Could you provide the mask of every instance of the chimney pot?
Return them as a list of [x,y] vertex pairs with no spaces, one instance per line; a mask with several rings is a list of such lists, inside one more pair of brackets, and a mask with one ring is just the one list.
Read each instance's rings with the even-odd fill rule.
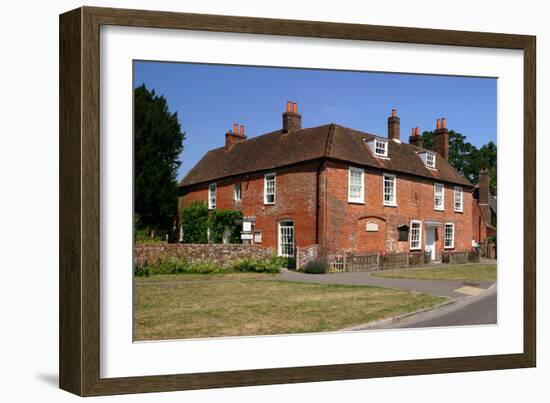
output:
[[233,133],[237,134],[238,132],[238,125],[239,127],[238,123],[234,123],[233,126]]
[[297,104],[298,103],[294,102],[292,104],[292,111],[293,113],[297,113]]
[[392,115],[392,117],[396,117],[397,115],[397,111],[396,109],[392,109],[391,113]]
[[291,107],[292,103],[291,101],[287,101],[286,110],[286,112],[291,112]]
[[441,127],[441,119],[437,119],[436,125],[436,129],[440,129]]
[[239,134],[244,137],[245,129],[244,125],[240,125]]
[[442,118],[441,121],[441,128],[446,128],[446,118]]

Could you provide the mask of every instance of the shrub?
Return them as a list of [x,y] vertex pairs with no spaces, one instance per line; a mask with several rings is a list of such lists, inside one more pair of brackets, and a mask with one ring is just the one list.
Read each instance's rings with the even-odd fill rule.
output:
[[328,270],[328,266],[329,266],[326,260],[324,259],[318,259],[320,258],[309,261],[305,264],[303,268],[303,272],[310,274],[323,274],[327,272]]
[[189,263],[184,259],[178,259],[174,258],[167,260],[151,264],[146,267],[150,274],[155,275],[178,274],[204,274],[224,272],[226,271],[223,267],[213,262],[205,262]]
[[226,228],[229,228],[230,232],[229,243],[241,243],[240,234],[241,227],[236,222],[242,220],[243,216],[242,212],[237,210],[212,210],[209,215],[207,225],[210,230],[210,242],[215,243],[223,243],[223,235]]
[[251,258],[246,258],[237,261],[232,264],[231,270],[239,272],[245,272],[268,273],[279,273],[281,266],[279,260],[272,258],[268,260],[255,259]]
[[183,233],[183,243],[207,243],[207,234],[208,218],[209,214],[208,207],[205,202],[197,201],[192,203],[188,206],[182,209],[181,214],[181,218]]
[[134,275],[137,277],[149,277],[151,273],[148,267],[142,268],[135,266],[134,271]]

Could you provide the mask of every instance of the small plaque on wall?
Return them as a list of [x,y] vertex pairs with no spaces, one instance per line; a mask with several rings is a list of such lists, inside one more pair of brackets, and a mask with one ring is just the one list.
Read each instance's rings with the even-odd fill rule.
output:
[[366,231],[369,232],[377,232],[379,229],[378,223],[374,222],[367,222],[366,227]]

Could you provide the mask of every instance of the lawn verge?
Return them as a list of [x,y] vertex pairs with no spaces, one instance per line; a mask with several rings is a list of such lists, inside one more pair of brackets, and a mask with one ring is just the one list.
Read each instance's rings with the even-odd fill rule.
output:
[[406,291],[367,286],[355,286],[300,283],[275,280],[267,274],[242,273],[237,277],[213,274],[193,276],[193,281],[186,275],[179,275],[177,279],[190,279],[182,282],[171,279],[153,282],[164,276],[136,281],[134,302],[135,316],[135,340],[152,340],[233,336],[261,335],[334,331],[347,327],[382,319],[435,306],[447,300],[446,298]]

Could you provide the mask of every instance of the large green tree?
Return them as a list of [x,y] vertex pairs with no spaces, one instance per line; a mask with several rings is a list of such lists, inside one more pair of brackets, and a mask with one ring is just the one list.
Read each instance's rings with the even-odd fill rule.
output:
[[[489,170],[490,183],[490,187],[496,190],[497,182],[497,178],[496,174],[497,168],[497,149],[496,144],[490,141],[479,149],[470,143],[466,141],[466,136],[451,129],[449,132],[449,162],[462,174],[474,184],[478,182],[480,169],[485,168]],[[430,131],[425,131],[422,135],[424,148],[434,150],[434,132]]]
[[183,148],[184,134],[181,130],[177,112],[170,113],[166,99],[162,96],[156,95],[154,90],[149,91],[143,83],[134,90],[134,193],[136,221],[136,226],[140,229],[163,230],[172,233],[174,228],[174,223],[177,218],[177,197],[178,193],[176,177],[180,165],[179,156]]

